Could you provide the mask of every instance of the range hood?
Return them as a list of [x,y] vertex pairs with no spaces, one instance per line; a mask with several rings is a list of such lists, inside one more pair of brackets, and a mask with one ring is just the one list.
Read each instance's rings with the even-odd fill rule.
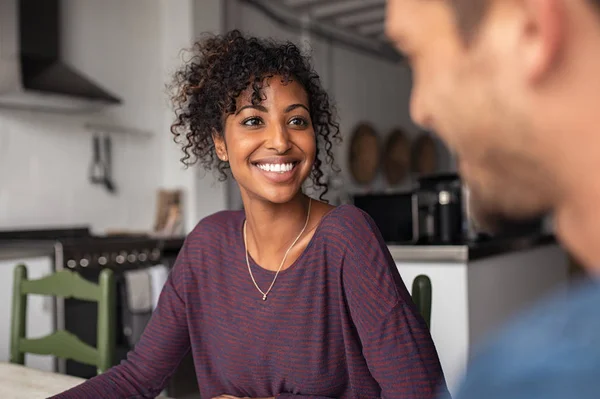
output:
[[0,0],[0,108],[13,108],[48,111],[79,112],[96,111],[108,105],[120,104],[121,100],[108,92],[68,65],[61,60],[60,44],[60,0]]

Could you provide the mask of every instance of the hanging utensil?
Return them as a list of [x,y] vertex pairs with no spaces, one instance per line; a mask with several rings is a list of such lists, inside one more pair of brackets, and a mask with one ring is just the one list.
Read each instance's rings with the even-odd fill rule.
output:
[[93,151],[92,162],[89,169],[89,179],[92,184],[98,184],[102,185],[111,193],[115,193],[116,191],[115,185],[112,176],[112,145],[110,136],[104,137],[103,147],[101,147],[100,137],[97,135],[93,135]]
[[370,184],[375,178],[379,168],[380,156],[379,140],[377,134],[371,125],[366,123],[359,123],[353,132],[349,147],[349,154],[348,158],[350,173],[352,177],[357,184],[364,185]]
[[412,163],[412,172],[417,176],[422,176],[435,173],[438,169],[438,156],[435,142],[431,134],[423,131],[416,139],[413,144],[411,157]]
[[408,177],[410,169],[410,145],[408,137],[402,129],[396,128],[389,135],[384,146],[383,163],[383,172],[389,186],[394,186],[402,182]]
[[105,171],[101,156],[100,139],[98,135],[94,135],[92,141],[93,153],[92,162],[89,169],[89,179],[92,184],[103,184],[104,182]]
[[107,135],[104,139],[104,184],[107,189],[110,193],[116,193],[116,188],[112,176],[112,144],[110,136]]

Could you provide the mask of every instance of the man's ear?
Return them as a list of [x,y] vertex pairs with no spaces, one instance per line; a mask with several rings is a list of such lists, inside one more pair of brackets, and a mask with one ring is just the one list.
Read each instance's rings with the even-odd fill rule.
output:
[[523,3],[525,14],[524,45],[520,57],[523,64],[523,69],[531,80],[538,80],[544,77],[552,68],[560,54],[564,39],[566,19],[565,4],[560,0],[528,0]]
[[217,133],[218,132],[213,132],[212,137],[213,141],[215,145],[215,150],[219,159],[223,161],[227,162],[228,160],[227,150],[224,138],[224,136]]

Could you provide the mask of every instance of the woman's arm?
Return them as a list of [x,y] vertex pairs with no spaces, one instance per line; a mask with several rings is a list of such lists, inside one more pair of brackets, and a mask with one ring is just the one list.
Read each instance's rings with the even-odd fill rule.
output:
[[139,342],[121,364],[67,391],[52,397],[56,399],[95,399],[100,398],[111,399],[137,397],[142,398],[155,398],[160,393],[179,364],[190,348],[189,334],[187,323],[185,302],[181,294],[181,285],[190,269],[185,244],[161,293],[158,304]]
[[399,274],[395,264],[373,221],[365,214],[361,214],[347,227],[349,243],[342,267],[343,284],[351,317],[356,326],[363,348],[363,353],[370,371],[382,390],[381,398],[424,399],[434,398],[440,391],[445,391],[445,383],[439,359],[428,328],[415,306]]

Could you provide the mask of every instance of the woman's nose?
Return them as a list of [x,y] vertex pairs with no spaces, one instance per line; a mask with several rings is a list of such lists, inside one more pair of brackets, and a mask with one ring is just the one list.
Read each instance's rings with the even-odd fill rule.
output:
[[287,126],[277,125],[268,130],[269,138],[268,144],[269,148],[274,149],[278,154],[282,154],[286,152],[291,148],[291,144],[289,134],[286,127]]

